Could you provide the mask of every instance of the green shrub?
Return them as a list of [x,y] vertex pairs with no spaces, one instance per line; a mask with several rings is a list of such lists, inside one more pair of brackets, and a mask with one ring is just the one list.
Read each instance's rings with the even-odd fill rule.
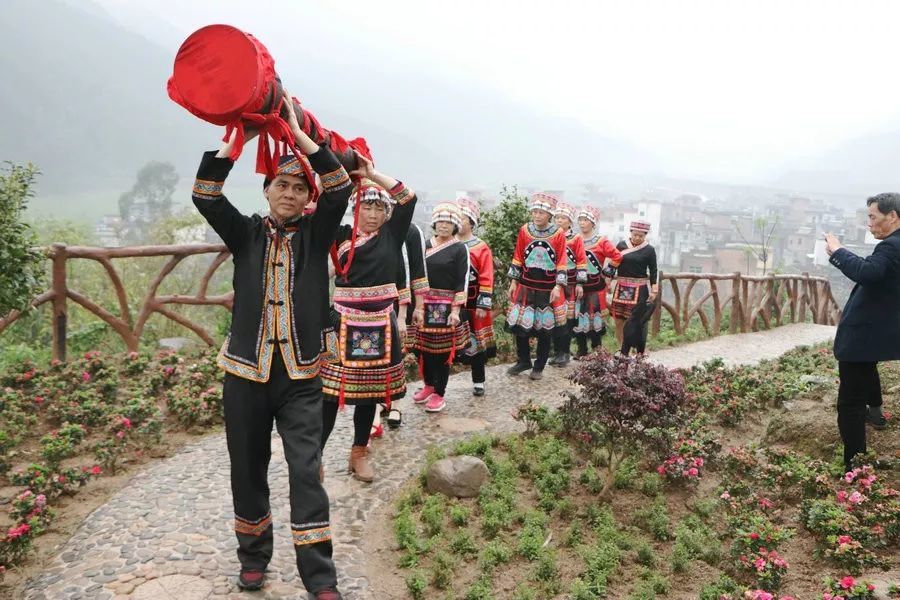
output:
[[493,540],[485,545],[479,553],[479,566],[484,574],[490,574],[497,566],[509,562],[512,557],[512,552],[501,540]]
[[467,531],[462,530],[457,532],[451,539],[450,544],[450,550],[455,554],[463,557],[477,554],[477,548],[474,541],[471,536]]
[[406,578],[407,589],[414,600],[426,600],[425,592],[428,585],[426,577],[422,571],[415,571]]
[[431,583],[438,589],[444,590],[449,589],[453,582],[453,574],[456,564],[452,557],[445,552],[438,552],[434,557],[431,572]]
[[635,523],[640,527],[651,534],[654,538],[660,541],[665,541],[670,539],[668,510],[664,496],[658,496],[651,505],[641,508],[635,511],[634,516]]

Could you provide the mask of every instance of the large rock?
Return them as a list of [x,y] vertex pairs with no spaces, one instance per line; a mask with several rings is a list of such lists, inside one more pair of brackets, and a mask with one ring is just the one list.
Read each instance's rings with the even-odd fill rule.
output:
[[432,493],[441,493],[450,497],[472,497],[477,496],[481,487],[486,483],[490,476],[488,468],[483,461],[476,457],[470,456],[454,456],[437,461],[429,469],[426,476],[428,491]]

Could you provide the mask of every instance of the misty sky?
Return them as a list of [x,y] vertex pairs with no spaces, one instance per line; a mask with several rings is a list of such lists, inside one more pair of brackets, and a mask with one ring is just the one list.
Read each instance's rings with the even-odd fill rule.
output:
[[[346,62],[363,55],[408,69],[431,71],[458,85],[488,87],[513,100],[545,112],[575,118],[598,131],[637,144],[658,157],[668,175],[750,181],[765,179],[785,167],[799,164],[840,143],[864,134],[900,128],[900,80],[897,76],[896,24],[900,21],[900,2],[797,0],[741,2],[727,0],[615,2],[455,1],[451,3],[404,0],[310,2],[306,0],[147,0],[97,0],[117,16],[150,11],[186,33],[208,23],[223,22],[242,27],[263,40],[277,59],[297,62],[326,48]],[[149,22],[144,35],[153,36]]]

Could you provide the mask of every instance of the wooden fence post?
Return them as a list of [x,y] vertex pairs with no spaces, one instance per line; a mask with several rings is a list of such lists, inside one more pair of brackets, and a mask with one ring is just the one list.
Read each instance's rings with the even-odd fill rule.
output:
[[741,288],[741,272],[734,272],[732,282],[732,300],[729,331],[730,334],[736,334],[741,325],[742,317]]
[[651,327],[651,334],[653,338],[658,338],[661,325],[661,320],[663,296],[663,291],[664,275],[661,270],[658,274],[658,296],[657,301],[652,318]]
[[67,271],[66,267],[67,253],[65,244],[56,243],[52,245],[52,284],[53,297],[52,340],[52,359],[62,361],[66,361],[67,313]]

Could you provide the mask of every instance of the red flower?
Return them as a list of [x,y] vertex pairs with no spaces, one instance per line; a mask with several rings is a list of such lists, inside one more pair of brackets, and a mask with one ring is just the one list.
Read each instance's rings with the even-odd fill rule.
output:
[[86,371],[82,373],[82,378],[84,382],[86,382],[90,381],[91,377],[90,373],[89,373]]
[[855,579],[851,576],[846,576],[840,580],[840,584],[841,588],[849,590],[855,585]]
[[100,467],[96,465],[94,465],[91,469],[91,474],[94,475],[99,475],[103,472],[102,471]]
[[758,540],[760,537],[758,533],[754,532],[752,532],[749,536],[751,540]]

